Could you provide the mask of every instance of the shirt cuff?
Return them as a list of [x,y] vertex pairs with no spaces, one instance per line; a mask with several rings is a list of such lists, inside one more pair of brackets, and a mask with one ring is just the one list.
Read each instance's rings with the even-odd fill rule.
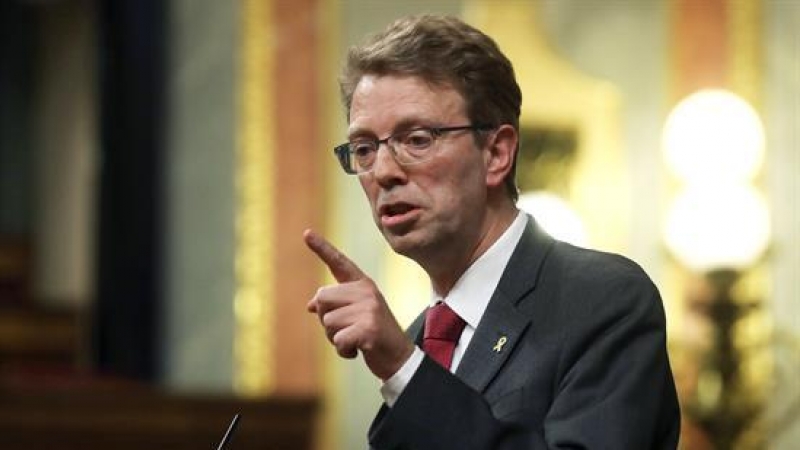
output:
[[386,404],[391,408],[400,396],[421,364],[424,358],[424,352],[417,346],[415,346],[413,353],[395,374],[384,382],[380,389],[381,394]]

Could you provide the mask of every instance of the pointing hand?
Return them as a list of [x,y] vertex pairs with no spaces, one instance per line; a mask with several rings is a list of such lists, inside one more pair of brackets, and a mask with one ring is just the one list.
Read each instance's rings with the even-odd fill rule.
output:
[[343,253],[314,231],[306,230],[303,235],[306,244],[330,270],[337,283],[319,288],[307,305],[308,311],[317,314],[329,340],[334,346],[341,357],[354,358],[360,350],[369,369],[378,377],[385,380],[392,376],[405,362],[410,356],[414,347],[397,322],[377,286],[362,270]]

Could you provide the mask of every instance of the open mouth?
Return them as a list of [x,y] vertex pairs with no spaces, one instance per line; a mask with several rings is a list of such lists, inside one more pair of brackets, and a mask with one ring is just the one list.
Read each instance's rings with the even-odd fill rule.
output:
[[416,213],[420,209],[414,205],[401,202],[383,205],[379,211],[381,222],[384,226],[390,227],[404,224],[416,217]]
[[395,216],[402,215],[414,209],[414,206],[406,203],[396,203],[394,204],[386,205],[381,208],[381,216],[387,216],[391,217]]

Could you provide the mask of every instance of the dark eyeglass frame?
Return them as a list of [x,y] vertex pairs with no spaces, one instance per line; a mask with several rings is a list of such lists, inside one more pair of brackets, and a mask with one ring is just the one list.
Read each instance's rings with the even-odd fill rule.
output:
[[[382,144],[386,144],[394,157],[397,158],[397,154],[393,146],[389,145],[389,141],[398,136],[416,131],[428,130],[436,141],[446,133],[451,132],[468,130],[475,131],[487,131],[495,128],[495,126],[484,124],[469,124],[469,125],[438,127],[418,127],[397,132],[390,135],[383,139],[372,139],[371,142],[375,145],[376,153]],[[347,174],[354,175],[361,173],[368,173],[371,169],[361,172],[354,170],[351,160],[353,154],[352,147],[353,143],[347,142],[333,148],[334,153],[343,169]],[[397,160],[400,165],[408,165],[408,163],[404,163]]]

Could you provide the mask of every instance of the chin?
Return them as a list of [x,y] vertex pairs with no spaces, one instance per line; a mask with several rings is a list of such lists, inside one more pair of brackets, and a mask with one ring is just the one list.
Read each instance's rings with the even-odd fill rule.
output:
[[393,250],[395,252],[402,255],[408,256],[409,252],[413,252],[415,248],[419,247],[419,240],[415,235],[415,233],[411,232],[400,234],[390,232],[385,230],[381,230],[385,240]]
[[425,254],[430,245],[429,239],[426,239],[418,230],[415,232],[411,232],[401,235],[389,233],[384,231],[383,235],[385,239],[394,252],[413,260],[419,262],[421,257]]

